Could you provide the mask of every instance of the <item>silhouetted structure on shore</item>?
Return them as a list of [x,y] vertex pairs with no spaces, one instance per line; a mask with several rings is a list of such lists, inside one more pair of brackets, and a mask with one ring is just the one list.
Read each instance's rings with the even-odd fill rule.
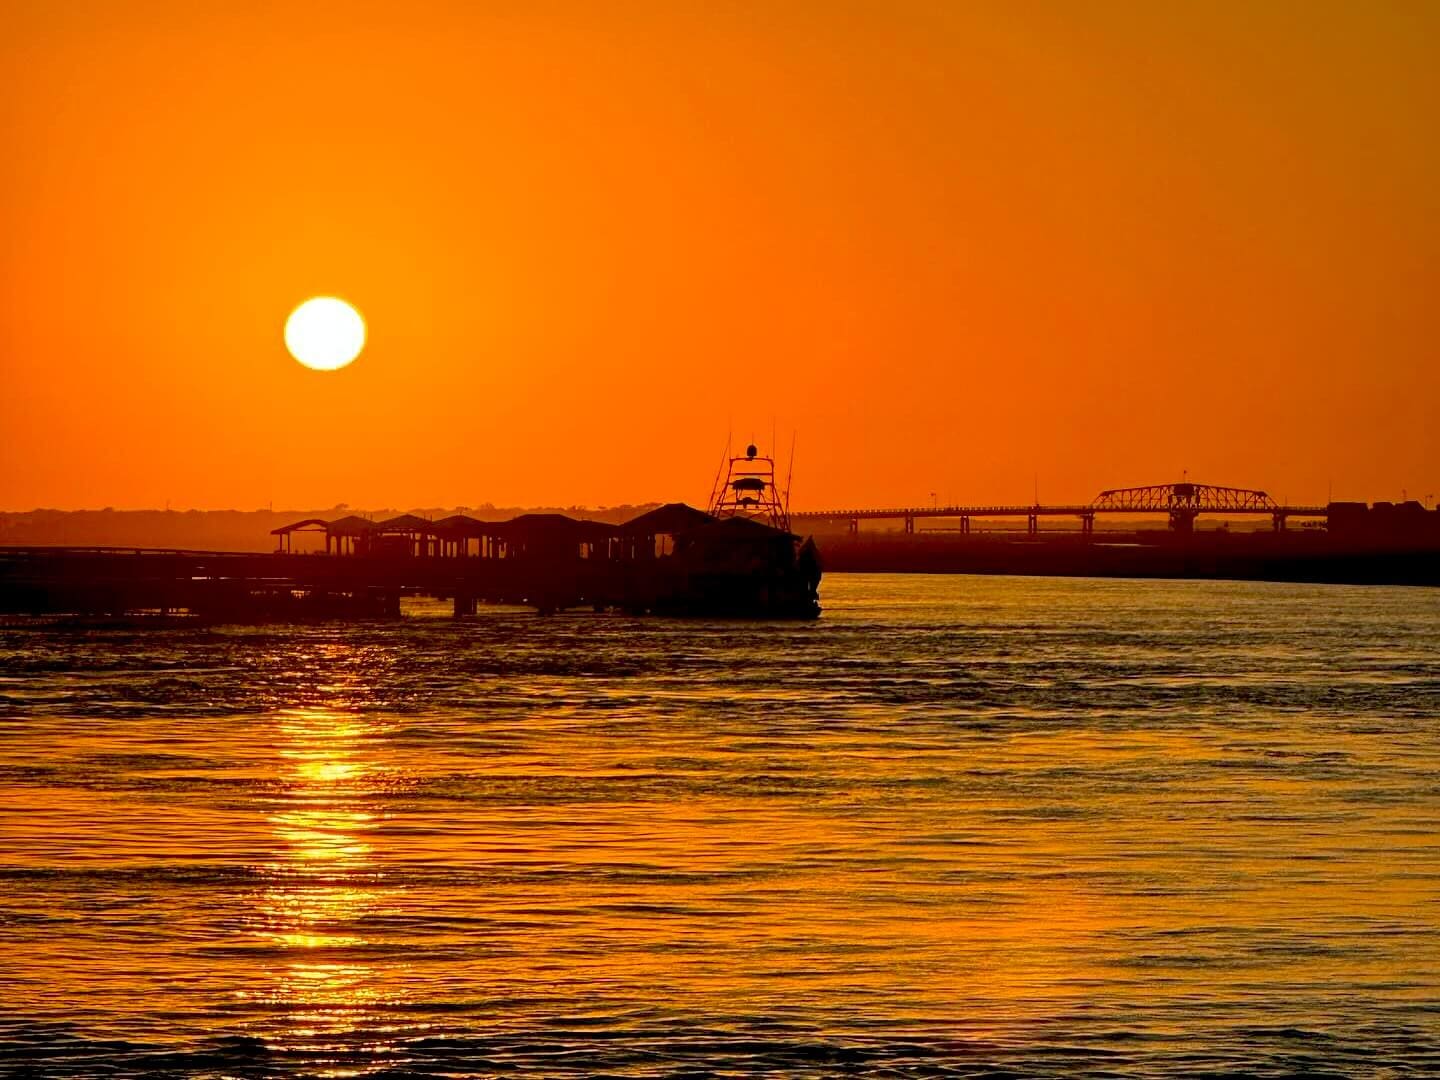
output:
[[1428,510],[1418,501],[1411,500],[1399,503],[1377,502],[1372,505],[1354,502],[1330,503],[1328,509],[1328,531],[1337,541],[1359,547],[1383,548],[1404,547],[1419,542],[1440,548],[1440,509]]

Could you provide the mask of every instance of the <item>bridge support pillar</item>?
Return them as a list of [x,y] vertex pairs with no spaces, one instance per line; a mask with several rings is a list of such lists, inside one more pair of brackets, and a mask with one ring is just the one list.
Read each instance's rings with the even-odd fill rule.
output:
[[970,532],[970,518],[968,515],[960,517],[960,533],[967,536]]
[[907,515],[904,519],[904,530],[907,535],[912,535],[915,531],[915,520],[913,515]]
[[476,614],[477,604],[475,597],[458,591],[453,599],[453,616],[457,618]]
[[1286,531],[1288,515],[1283,512],[1277,512],[1272,515],[1272,524],[1274,531],[1279,532]]
[[1083,514],[1081,517],[1081,529],[1082,535],[1088,538],[1093,535],[1094,527],[1094,514]]
[[1193,533],[1195,519],[1198,513],[1194,508],[1176,508],[1171,510],[1169,515],[1170,527],[1173,531],[1185,533]]
[[1034,513],[1030,513],[1027,517],[1027,535],[1035,537],[1038,533],[1038,515]]
[[848,526],[848,531],[851,536],[858,536],[859,528],[859,520],[856,516],[849,519]]

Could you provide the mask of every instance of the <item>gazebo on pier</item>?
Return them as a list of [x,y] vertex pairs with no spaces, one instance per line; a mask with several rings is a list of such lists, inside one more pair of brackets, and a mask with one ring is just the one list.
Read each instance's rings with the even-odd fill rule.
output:
[[669,503],[656,508],[626,522],[620,528],[621,558],[629,561],[649,559],[675,553],[675,536],[715,521],[711,515],[682,503]]
[[495,526],[503,539],[506,557],[552,561],[578,557],[582,559],[607,559],[610,555],[610,544],[618,531],[616,527],[602,522],[575,519],[559,514],[530,513],[522,515]]
[[462,514],[455,514],[432,523],[440,539],[440,555],[448,557],[502,558],[506,556],[506,548],[503,523],[487,522]]
[[293,553],[293,534],[300,532],[325,532],[325,553],[330,554],[363,554],[368,551],[370,538],[376,528],[375,523],[354,514],[332,521],[316,518],[307,519],[271,530],[272,535],[278,536],[278,552]]
[[435,523],[413,514],[403,514],[374,524],[371,548],[373,553],[394,554],[425,557],[441,555],[441,538]]

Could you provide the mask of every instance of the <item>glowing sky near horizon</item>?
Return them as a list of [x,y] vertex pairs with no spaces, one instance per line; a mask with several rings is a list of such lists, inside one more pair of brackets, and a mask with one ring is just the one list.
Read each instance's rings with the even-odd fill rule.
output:
[[[1101,488],[1179,478],[1265,488],[1294,502],[1440,492],[1440,139],[1440,4],[640,4],[623,10],[563,3],[481,10],[465,5],[71,3],[0,10],[0,139],[0,506],[358,506],[591,504],[704,498],[725,438],[798,434],[794,505],[1028,499],[1087,499]],[[362,362],[320,379],[290,359],[276,330],[300,298],[331,293],[353,302],[372,330]]]

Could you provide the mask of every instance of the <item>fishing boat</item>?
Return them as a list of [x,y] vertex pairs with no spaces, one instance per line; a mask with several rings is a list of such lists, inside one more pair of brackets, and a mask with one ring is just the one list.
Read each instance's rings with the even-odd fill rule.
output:
[[741,456],[728,456],[713,485],[708,513],[712,520],[695,525],[676,536],[676,562],[683,585],[658,607],[693,613],[759,617],[814,618],[820,614],[818,591],[822,570],[818,551],[812,537],[802,538],[791,532],[788,508],[788,486],[778,485],[774,458],[761,455],[752,442]]
[[822,570],[813,539],[803,539],[790,532],[787,494],[775,482],[775,463],[750,445],[742,457],[726,456],[712,489],[708,512],[677,503],[660,507],[620,526],[624,605],[630,611],[697,616],[767,618],[815,618],[821,613],[817,594]]

